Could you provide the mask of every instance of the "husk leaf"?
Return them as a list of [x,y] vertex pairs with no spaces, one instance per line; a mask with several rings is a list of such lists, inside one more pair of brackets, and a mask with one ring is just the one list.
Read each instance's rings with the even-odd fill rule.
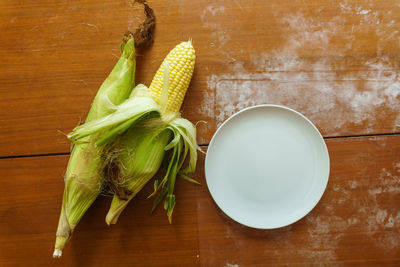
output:
[[[94,141],[98,137],[94,136],[82,138],[81,143],[75,145],[72,150],[65,177],[65,186],[61,211],[56,237],[55,250],[53,254],[54,257],[61,257],[63,248],[70,237],[76,226],[86,211],[96,198],[102,189],[103,178],[101,174],[102,161],[101,159],[102,149],[95,146]],[[101,86],[96,95],[86,119],[86,123],[103,117],[109,114],[115,110],[115,106],[123,102],[130,94],[134,84],[135,70],[135,54],[134,41],[130,32],[124,36],[122,48],[122,55],[109,75]]]
[[169,130],[160,128],[156,129],[141,126],[139,127],[133,127],[121,136],[116,148],[117,151],[122,151],[118,157],[119,175],[120,186],[131,193],[127,199],[122,199],[116,194],[114,195],[110,209],[106,217],[106,224],[115,224],[117,221],[120,214],[129,202],[147,183],[158,171],[165,155],[164,147],[170,140],[171,133]]

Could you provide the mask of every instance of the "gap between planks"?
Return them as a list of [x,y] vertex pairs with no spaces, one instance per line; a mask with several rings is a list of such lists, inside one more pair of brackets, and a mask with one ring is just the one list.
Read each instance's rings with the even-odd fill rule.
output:
[[[335,139],[356,138],[368,138],[372,137],[393,136],[400,136],[400,133],[384,133],[380,134],[369,134],[359,135],[339,136],[329,136],[323,138],[326,140]],[[48,153],[40,154],[22,155],[2,156],[0,156],[0,160],[3,159],[25,158],[41,157],[56,156],[63,156],[70,155],[70,152],[61,152],[57,153]],[[207,147],[210,145],[208,144],[199,144],[200,147]]]

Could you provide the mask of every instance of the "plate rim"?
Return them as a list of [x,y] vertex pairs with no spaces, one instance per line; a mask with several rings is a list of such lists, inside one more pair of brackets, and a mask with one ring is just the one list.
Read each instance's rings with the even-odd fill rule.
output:
[[[247,107],[233,114],[229,117],[218,127],[210,141],[207,150],[205,160],[204,170],[205,178],[208,190],[214,202],[223,213],[231,219],[236,222],[247,227],[255,229],[276,229],[284,227],[293,224],[302,219],[310,213],[316,206],[320,201],[326,190],[329,180],[331,168],[329,151],[326,144],[324,138],[318,129],[311,120],[301,113],[293,109],[286,106],[275,104],[261,104]],[[228,122],[240,114],[248,111],[253,109],[264,108],[277,108],[287,110],[294,113],[298,115],[310,125],[311,125],[315,132],[316,131],[318,139],[322,142],[324,151],[326,152],[327,159],[327,170],[326,177],[322,177],[325,181],[321,194],[318,199],[305,214],[294,220],[280,226],[272,227],[261,227],[248,224],[233,218],[227,213],[215,199],[210,187],[207,176],[208,154],[209,150],[218,134],[224,127]]]

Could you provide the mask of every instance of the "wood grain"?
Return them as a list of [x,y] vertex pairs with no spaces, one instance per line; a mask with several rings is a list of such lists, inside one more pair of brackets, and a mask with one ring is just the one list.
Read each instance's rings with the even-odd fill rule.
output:
[[58,260],[52,258],[59,213],[64,184],[62,176],[69,158],[65,156],[10,159],[0,159],[0,176],[3,184],[0,188],[0,266],[49,266],[170,266],[192,266],[199,263],[196,218],[196,199],[192,196],[196,192],[194,184],[184,183],[178,183],[176,189],[179,194],[172,225],[169,225],[165,211],[161,208],[157,209],[154,214],[150,215],[152,200],[145,199],[152,191],[151,186],[143,190],[129,206],[116,225],[108,227],[105,223],[105,218],[111,199],[107,197],[100,197],[88,211],[78,226],[72,238],[66,247],[62,258]]
[[228,1],[197,0],[149,1],[157,16],[155,42],[151,49],[137,55],[137,81],[148,85],[165,55],[179,42],[192,38],[197,54],[195,73],[183,107],[183,116],[194,122],[203,121],[208,123],[198,125],[198,142],[206,145],[221,122],[238,110],[255,104],[281,104],[296,109],[311,119],[326,137],[387,134],[393,135],[327,139],[331,160],[331,173],[328,187],[321,201],[310,214],[295,224],[281,229],[264,231],[245,228],[225,216],[212,200],[206,186],[204,174],[204,155],[200,155],[196,177],[204,185],[198,186],[185,182],[178,183],[176,188],[177,202],[173,224],[169,225],[164,210],[160,209],[150,216],[152,202],[145,199],[152,189],[149,185],[137,196],[115,226],[107,227],[103,221],[111,199],[100,196],[83,218],[60,260],[51,259],[63,190],[63,175],[69,156],[32,156],[69,152],[69,144],[64,136],[85,117],[96,91],[119,57],[119,42],[125,30],[134,30],[144,17],[142,7],[132,1],[67,1],[63,0],[13,1],[0,1],[0,144],[0,157],[19,156],[23,157],[0,159],[0,266],[50,265],[73,266],[301,266],[319,265],[338,266],[400,266],[400,260],[400,115],[400,47],[399,38],[400,6],[397,1],[294,0],[272,1],[242,0]]
[[[152,48],[138,56],[137,81],[148,84],[163,58],[174,45],[183,40],[192,39],[197,52],[197,60],[195,74],[183,108],[183,115],[194,122],[205,120],[207,124],[199,126],[199,143],[207,144],[218,125],[232,113],[247,106],[264,103],[282,104],[294,108],[308,116],[326,136],[342,136],[398,132],[400,100],[399,69],[400,54],[398,25],[400,20],[400,8],[396,1],[320,1],[314,0],[274,1],[239,0],[233,1],[187,0],[167,1],[149,1],[157,16],[155,42]],[[61,132],[67,133],[85,117],[95,93],[117,60],[120,38],[126,30],[134,30],[143,17],[141,6],[128,1],[41,1],[1,1],[0,6],[0,100],[0,156],[26,155],[67,152],[70,146]]]
[[3,184],[0,188],[0,266],[21,266],[29,262],[34,266],[54,265],[69,266],[73,265],[84,266],[233,266],[287,266],[297,265],[308,266],[314,264],[332,266],[354,265],[365,266],[398,266],[400,262],[400,175],[400,135],[395,136],[327,139],[331,160],[331,174],[327,189],[320,203],[304,218],[291,226],[274,230],[257,230],[244,227],[231,220],[220,211],[209,194],[204,177],[204,155],[200,154],[200,159],[195,177],[202,182],[201,187],[179,179],[176,190],[177,204],[172,225],[168,224],[164,210],[160,209],[150,216],[151,201],[145,199],[152,189],[150,184],[134,200],[115,226],[107,227],[104,221],[110,198],[100,197],[80,222],[60,261],[51,259],[63,187],[62,175],[67,162],[67,156],[8,159],[0,159],[0,175],[3,179]]
[[[305,218],[289,226],[273,230],[260,230],[247,228],[229,219],[214,203],[206,187],[199,187],[197,204],[199,244],[201,266],[308,266],[312,265],[325,266],[398,266],[400,262],[400,185],[400,135],[383,137],[331,139],[326,141],[331,159],[331,171],[328,186],[320,202]],[[203,182],[203,175],[201,171],[197,177]]]

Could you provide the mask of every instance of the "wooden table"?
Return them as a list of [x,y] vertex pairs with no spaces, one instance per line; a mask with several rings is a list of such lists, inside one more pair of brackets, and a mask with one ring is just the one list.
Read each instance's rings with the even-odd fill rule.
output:
[[93,204],[77,228],[61,259],[55,260],[51,258],[63,191],[63,176],[69,156],[69,144],[63,133],[67,133],[85,117],[96,91],[117,60],[121,36],[127,29],[134,30],[144,16],[141,6],[130,1],[5,1],[0,2],[0,178],[0,266],[72,266],[266,266],[319,265],[400,266],[400,57],[400,5],[398,1],[365,1],[279,0],[264,1],[248,0],[222,1],[201,0],[149,1],[157,16],[155,42],[151,49],[137,57],[137,81],[148,84],[165,55],[178,42],[192,38],[197,54],[195,73],[183,107],[183,116],[194,122],[205,120],[207,124],[198,124],[198,140],[205,150],[217,127],[230,115],[245,107],[262,103],[282,104],[300,111],[312,120],[324,135],[331,157],[331,173],[327,190],[316,208],[299,222],[278,230],[256,230],[243,227],[226,217],[211,199],[204,178],[204,156],[200,155],[197,172],[194,176],[202,182],[202,187],[182,181],[176,187],[177,202],[173,224],[169,225],[164,211],[160,209],[150,216],[151,201],[145,199],[152,189],[149,185],[133,201],[115,226],[107,227],[104,222],[110,199],[102,196]]

